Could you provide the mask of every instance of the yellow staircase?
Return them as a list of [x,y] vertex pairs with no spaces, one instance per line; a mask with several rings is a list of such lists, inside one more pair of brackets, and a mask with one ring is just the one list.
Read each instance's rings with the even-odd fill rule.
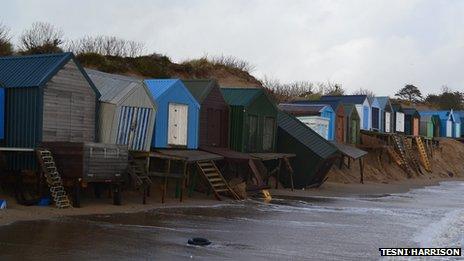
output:
[[197,162],[197,166],[201,174],[205,179],[212,190],[215,196],[219,200],[221,200],[221,196],[229,196],[236,200],[240,200],[241,199],[229,185],[227,181],[226,181],[213,161],[204,161],[200,162]]
[[426,171],[431,172],[432,172],[432,169],[431,164],[428,157],[427,152],[423,143],[421,137],[417,136],[415,137],[414,137],[416,145],[418,149],[419,153],[419,158]]
[[56,167],[54,159],[51,152],[46,149],[37,149],[37,155],[38,159],[49,188],[52,197],[55,204],[57,208],[68,208],[72,207],[69,199],[63,185],[62,179]]

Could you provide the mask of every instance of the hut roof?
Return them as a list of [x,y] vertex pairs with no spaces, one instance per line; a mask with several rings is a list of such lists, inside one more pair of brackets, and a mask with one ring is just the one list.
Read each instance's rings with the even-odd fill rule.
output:
[[392,104],[392,107],[393,111],[398,112],[403,112],[403,109],[401,105],[397,104]]
[[138,88],[142,88],[146,91],[148,96],[155,106],[155,102],[145,86],[143,80],[125,76],[107,73],[102,72],[95,70],[89,69],[85,69],[89,76],[96,86],[101,94],[100,101],[105,102],[116,104],[120,103],[126,96],[134,90]]
[[247,106],[251,104],[257,97],[263,94],[265,94],[264,90],[261,88],[221,88],[222,93],[227,103],[231,105],[238,106]]
[[184,84],[191,93],[197,100],[201,105],[213,88],[217,85],[217,81],[213,79],[190,79],[188,80],[182,80]]
[[200,107],[199,103],[197,101],[184,85],[181,80],[177,79],[148,79],[150,80],[145,80],[144,82],[153,96],[155,100],[155,101],[163,98],[164,95],[168,93],[171,89],[175,87],[179,87],[184,90],[191,101],[195,106]]
[[387,96],[379,96],[381,97],[376,97],[377,100],[381,109],[384,110],[388,107],[392,106],[390,104],[389,97]]
[[304,116],[305,115],[317,115],[321,113],[326,107],[329,107],[329,105],[323,104],[309,104],[289,103],[283,103],[278,106],[281,110],[282,110],[288,113],[290,113],[294,115]]
[[345,115],[352,115],[350,114],[354,113],[359,117],[358,113],[354,104],[343,104],[344,109],[345,113]]
[[335,111],[337,111],[339,107],[340,106],[342,105],[342,101],[340,100],[323,100],[325,101],[317,100],[301,100],[299,101],[295,101],[291,103],[295,104],[299,104],[316,105],[328,105]]
[[418,113],[422,116],[423,115],[436,115],[442,120],[450,120],[454,121],[455,116],[454,115],[454,111],[452,114],[451,111],[446,111],[440,110],[442,111],[421,111]]
[[335,96],[325,95],[327,96],[323,96],[319,99],[322,101],[335,100],[339,100],[343,103],[362,104],[367,98],[367,96],[365,95],[347,95]]
[[405,115],[409,115],[413,116],[417,115],[415,116],[420,116],[420,115],[416,109],[414,108],[403,108],[403,111]]
[[320,157],[325,159],[330,157],[338,152],[337,148],[331,143],[325,139],[309,127],[293,116],[290,115],[283,111],[279,111],[278,116],[278,127],[285,131],[296,139],[310,150]]
[[3,82],[5,88],[41,87],[45,85],[68,61],[73,60],[89,84],[96,93],[98,98],[100,94],[95,86],[85,71],[75,59],[73,54],[69,52],[64,53],[19,56],[12,56],[0,57],[0,82]]

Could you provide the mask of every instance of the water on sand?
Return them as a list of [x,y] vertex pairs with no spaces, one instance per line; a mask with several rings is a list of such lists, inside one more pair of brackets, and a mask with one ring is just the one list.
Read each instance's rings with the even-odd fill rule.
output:
[[[158,209],[142,213],[72,217],[43,221],[18,222],[7,226],[0,227],[0,259],[75,260],[79,259],[126,260],[142,259],[171,260],[195,259],[204,260],[232,259],[237,260],[305,260],[309,259],[320,260],[375,260],[379,258],[378,247],[460,247],[464,242],[464,182],[447,182],[437,186],[418,189],[402,194],[350,197],[277,198],[270,203],[247,201],[235,204],[221,204],[211,207],[185,207]],[[188,246],[187,239],[198,236],[207,238],[214,243],[206,247]]]

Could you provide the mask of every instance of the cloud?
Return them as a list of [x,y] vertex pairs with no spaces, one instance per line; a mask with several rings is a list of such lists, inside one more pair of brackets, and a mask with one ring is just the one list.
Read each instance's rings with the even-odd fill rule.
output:
[[145,42],[150,51],[167,54],[177,61],[206,55],[233,55],[248,61],[256,66],[255,76],[261,77],[265,75],[285,81],[301,80],[318,81],[330,80],[341,84],[350,91],[367,87],[380,95],[392,94],[406,83],[412,83],[421,87],[425,93],[437,91],[444,84],[464,92],[464,79],[461,75],[464,52],[464,33],[461,27],[464,22],[464,1],[432,1],[411,0],[343,1],[265,0],[247,1],[243,0],[139,1],[51,1],[23,1],[4,3],[2,19],[17,35],[34,21],[47,21],[63,28],[68,38],[76,38],[83,35],[107,34]]

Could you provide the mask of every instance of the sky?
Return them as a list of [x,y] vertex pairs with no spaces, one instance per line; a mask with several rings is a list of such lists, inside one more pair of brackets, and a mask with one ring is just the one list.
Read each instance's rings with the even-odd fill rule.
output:
[[301,81],[340,83],[349,93],[361,88],[369,89],[378,95],[392,95],[406,84],[413,84],[419,87],[423,93],[439,93],[442,85],[464,92],[464,1],[456,0],[364,0],[342,0],[338,1],[322,0],[174,0],[167,1],[141,0],[90,1],[86,0],[16,0],[3,3],[0,12],[0,21],[9,27],[15,39],[35,21],[48,22],[62,29],[67,39],[75,39],[87,35],[108,35],[143,42],[148,53],[154,52],[167,55],[177,62],[203,56],[231,55],[247,61],[255,67],[252,74],[259,78],[266,77],[284,82]]

